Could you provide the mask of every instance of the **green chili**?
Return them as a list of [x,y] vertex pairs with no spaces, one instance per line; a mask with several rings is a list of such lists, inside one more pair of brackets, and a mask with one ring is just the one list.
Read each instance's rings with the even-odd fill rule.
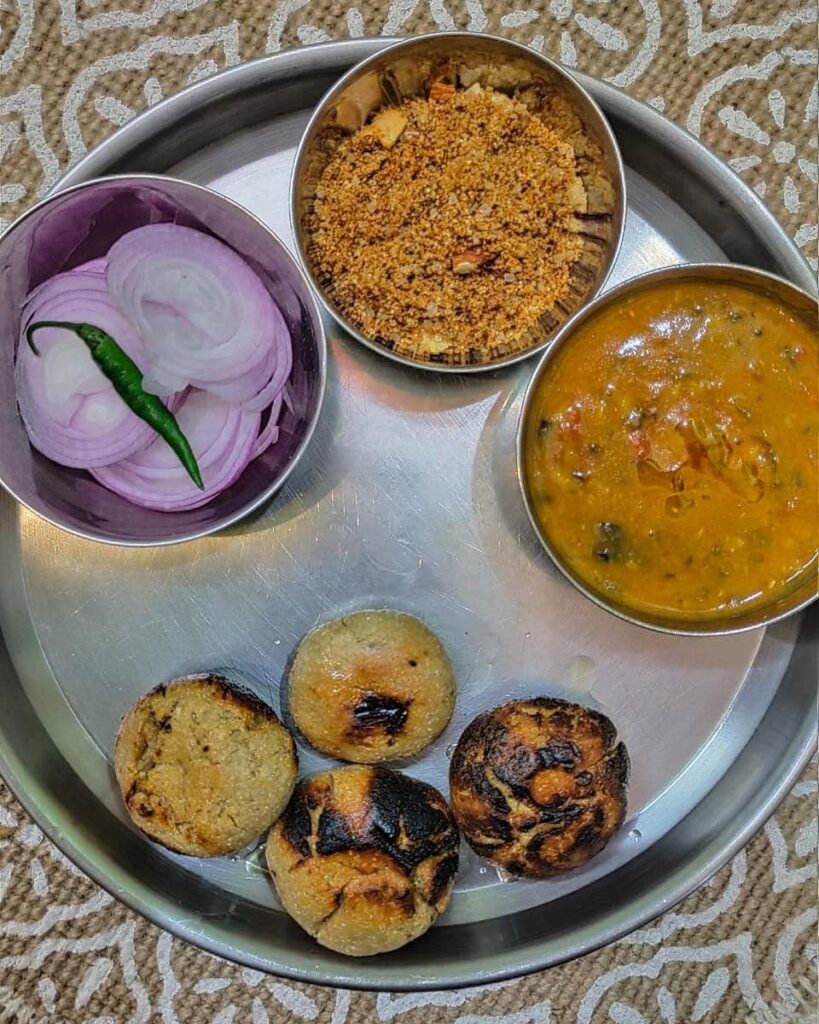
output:
[[194,452],[174,416],[159,398],[143,390],[143,374],[127,354],[111,336],[101,329],[91,324],[56,321],[40,321],[29,326],[26,331],[27,342],[36,356],[40,354],[32,338],[34,331],[48,327],[72,330],[87,346],[94,361],[132,412],[151,426],[168,444],[175,453],[197,487],[204,490],[202,478]]

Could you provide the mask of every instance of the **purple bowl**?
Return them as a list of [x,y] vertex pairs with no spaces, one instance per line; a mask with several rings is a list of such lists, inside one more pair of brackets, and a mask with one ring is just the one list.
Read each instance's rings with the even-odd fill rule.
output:
[[[326,343],[319,310],[305,277],[278,237],[243,207],[204,187],[157,175],[127,175],[95,179],[49,197],[20,217],[0,239],[0,484],[21,503],[55,525],[77,535],[102,542],[132,546],[166,545],[199,538],[231,525],[264,503],[280,488],[308,445],[320,412],[326,383]],[[197,229],[225,241],[253,267],[277,302],[292,332],[293,368],[288,382],[293,408],[283,407],[278,443],[252,462],[236,482],[202,508],[170,513],[139,508],[103,487],[85,471],[64,468],[32,449],[17,408],[14,381],[14,360],[18,341],[21,303],[28,292],[49,277],[106,254],[116,239],[137,227],[156,222],[173,222]]]

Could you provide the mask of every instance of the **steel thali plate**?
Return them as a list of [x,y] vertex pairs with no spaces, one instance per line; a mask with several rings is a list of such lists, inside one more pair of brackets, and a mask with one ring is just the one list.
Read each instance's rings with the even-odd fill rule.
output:
[[[170,549],[109,548],[66,535],[3,499],[0,503],[0,687],[0,767],[14,791],[58,845],[101,884],[152,920],[209,950],[255,967],[310,981],[384,989],[437,988],[490,981],[569,959],[632,929],[669,907],[717,869],[764,821],[800,772],[814,744],[816,631],[811,614],[767,630],[725,637],[693,638],[655,634],[616,619],[582,597],[553,569],[526,519],[515,476],[515,424],[533,360],[490,374],[453,379],[399,366],[356,344],[328,322],[330,361],[327,401],[311,447],[279,496],[259,515],[220,535]],[[446,791],[447,755],[466,723],[479,711],[514,696],[546,692],[595,704],[612,717],[631,751],[633,768],[627,825],[601,856],[577,872],[550,882],[510,882],[467,853],[450,910],[425,938],[386,957],[354,962],[319,948],[279,911],[257,849],[239,857],[199,862],[163,852],[137,835],[124,821],[110,771],[111,744],[121,713],[158,681],[199,669],[223,667],[249,683],[287,717],[278,689],[293,646],[316,622],[353,609],[389,605],[421,615],[441,637],[454,661],[460,693],[453,721],[434,747],[402,767]],[[289,243],[288,179],[296,146],[314,104],[339,75],[387,42],[362,40],[311,47],[229,69],[156,106],[121,129],[66,174],[61,186],[116,172],[165,172],[210,186],[247,206]],[[628,212],[624,244],[608,285],[660,265],[726,259],[765,267],[813,290],[811,271],[756,195],[699,143],[656,113],[609,86],[580,76],[612,122],[627,166]],[[302,772],[328,763],[302,745]]]

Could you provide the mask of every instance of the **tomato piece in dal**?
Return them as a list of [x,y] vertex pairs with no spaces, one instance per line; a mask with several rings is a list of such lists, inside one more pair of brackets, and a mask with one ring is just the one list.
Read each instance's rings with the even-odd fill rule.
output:
[[816,560],[819,535],[817,452],[819,445],[819,333],[815,324],[763,293],[738,285],[690,281],[653,283],[600,310],[578,326],[544,370],[533,395],[525,433],[524,470],[536,520],[569,568],[600,595],[635,610],[697,618],[739,613],[789,591]]

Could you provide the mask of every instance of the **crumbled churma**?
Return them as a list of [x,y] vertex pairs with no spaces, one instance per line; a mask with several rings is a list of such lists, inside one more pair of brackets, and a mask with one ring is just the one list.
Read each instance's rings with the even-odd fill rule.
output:
[[570,291],[570,269],[583,253],[582,223],[576,218],[587,211],[587,194],[578,172],[574,148],[516,99],[476,84],[464,91],[436,82],[428,99],[413,99],[379,112],[369,123],[339,143],[322,174],[307,222],[310,239],[308,254],[319,281],[345,317],[366,336],[410,357],[455,365],[479,364],[529,348],[536,320]]

